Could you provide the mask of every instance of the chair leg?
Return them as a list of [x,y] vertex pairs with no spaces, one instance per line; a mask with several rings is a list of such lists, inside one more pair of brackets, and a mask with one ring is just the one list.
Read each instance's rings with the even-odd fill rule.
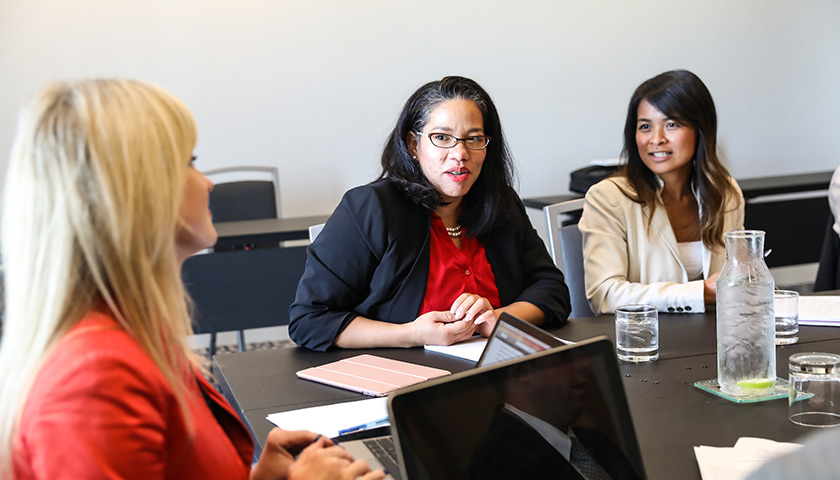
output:
[[240,352],[244,352],[246,348],[244,330],[241,330],[237,331],[237,337],[238,349]]

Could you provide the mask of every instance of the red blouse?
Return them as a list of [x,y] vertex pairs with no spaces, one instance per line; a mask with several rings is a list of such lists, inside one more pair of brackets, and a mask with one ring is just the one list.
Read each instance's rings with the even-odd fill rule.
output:
[[425,294],[419,315],[432,311],[449,311],[455,300],[463,293],[477,294],[487,299],[495,309],[501,306],[495,277],[483,246],[476,238],[466,235],[466,229],[461,237],[461,250],[458,249],[448,234],[440,217],[432,213],[431,224],[430,255],[429,273]]

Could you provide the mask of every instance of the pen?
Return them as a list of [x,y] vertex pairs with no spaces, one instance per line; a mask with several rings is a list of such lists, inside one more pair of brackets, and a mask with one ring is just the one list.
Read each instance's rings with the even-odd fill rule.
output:
[[339,435],[343,435],[349,433],[361,430],[365,430],[388,424],[389,420],[388,416],[383,418],[379,419],[368,422],[367,423],[339,430]]

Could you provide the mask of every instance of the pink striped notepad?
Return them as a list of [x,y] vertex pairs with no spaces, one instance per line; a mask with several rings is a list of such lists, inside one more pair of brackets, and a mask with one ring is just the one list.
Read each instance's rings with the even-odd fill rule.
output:
[[364,354],[320,366],[308,368],[297,372],[297,376],[304,379],[322,383],[372,396],[383,396],[396,389],[418,383],[425,380],[450,374],[448,371],[390,359],[368,354]]

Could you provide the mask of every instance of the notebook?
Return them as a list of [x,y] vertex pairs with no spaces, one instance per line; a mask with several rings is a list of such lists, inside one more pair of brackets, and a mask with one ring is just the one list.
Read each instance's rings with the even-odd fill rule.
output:
[[[529,355],[425,382],[396,391],[387,399],[392,435],[342,442],[343,446],[357,458],[365,458],[373,468],[386,468],[398,480],[529,478],[528,469],[553,472],[557,478],[563,478],[573,467],[524,422],[516,411],[525,412],[544,421],[563,422],[562,428],[569,427],[608,473],[615,472],[614,478],[646,478],[643,463],[612,344],[606,337],[601,336],[574,344],[556,347]],[[380,461],[376,455],[386,454],[391,448],[396,459]],[[512,429],[525,430],[515,434]]]
[[301,378],[341,388],[376,397],[386,395],[390,392],[402,387],[408,386],[428,379],[450,374],[447,370],[438,369],[376,356],[367,353],[327,364],[298,371],[296,375]]

